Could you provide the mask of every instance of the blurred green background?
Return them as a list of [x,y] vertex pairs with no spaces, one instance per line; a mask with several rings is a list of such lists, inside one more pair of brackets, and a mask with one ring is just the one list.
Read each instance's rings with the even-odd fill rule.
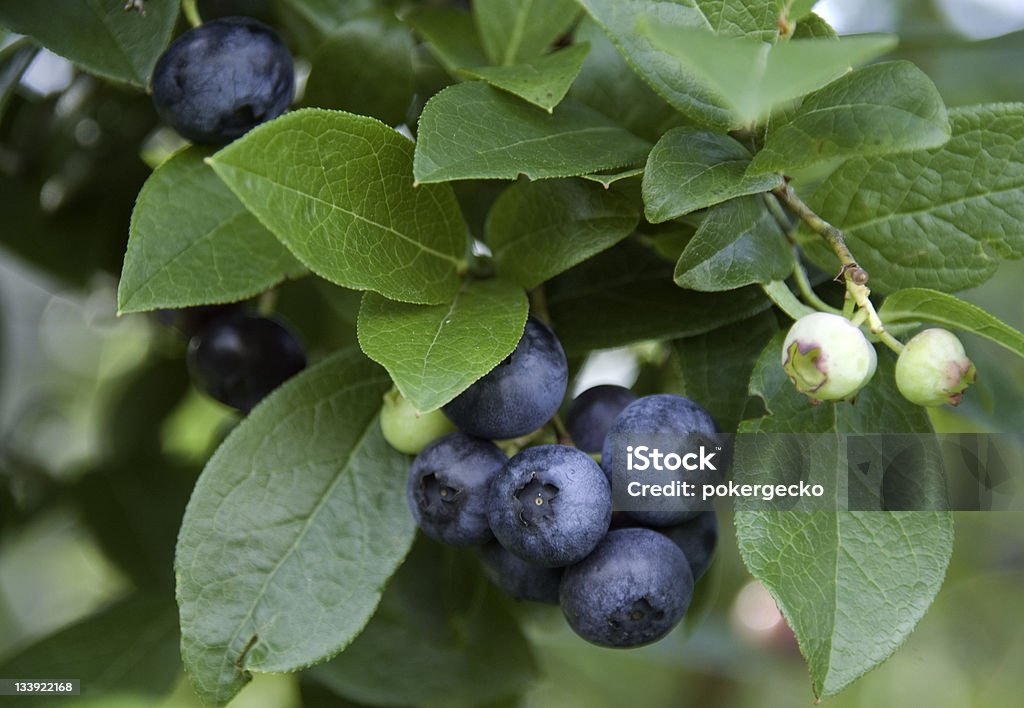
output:
[[[35,665],[60,678],[73,671],[110,692],[92,699],[59,699],[56,705],[198,706],[178,663],[171,563],[177,527],[192,485],[208,455],[238,417],[192,390],[183,364],[184,341],[171,329],[146,316],[115,317],[115,292],[131,206],[154,155],[165,153],[167,136],[156,128],[148,100],[76,73],[57,56],[7,50],[0,71],[0,598],[0,670]],[[811,685],[795,643],[765,590],[751,581],[739,560],[728,516],[724,514],[718,558],[684,627],[653,647],[625,652],[597,649],[572,636],[554,607],[518,607],[537,655],[542,675],[524,695],[501,705],[548,706],[786,706],[812,703]],[[827,703],[834,706],[928,705],[932,708],[1020,705],[1024,683],[1024,519],[1015,514],[959,513],[954,558],[939,598],[906,644],[891,660]],[[828,1],[816,8],[842,32],[895,31],[903,38],[897,55],[915,61],[933,78],[949,105],[1024,99],[1024,4],[1018,0]],[[1024,363],[978,337],[964,340],[981,376],[962,406],[934,414],[939,431],[1024,431]],[[309,279],[281,286],[275,308],[299,330],[314,358],[353,341],[357,296]],[[296,675],[258,676],[232,706],[350,705]],[[1009,263],[987,284],[963,295],[1019,329],[1024,329],[1024,263]],[[603,356],[605,370],[588,368],[587,377],[628,379],[636,374],[636,350]],[[114,626],[102,621],[108,610],[138,621]],[[59,645],[34,645],[54,632],[63,632]]]

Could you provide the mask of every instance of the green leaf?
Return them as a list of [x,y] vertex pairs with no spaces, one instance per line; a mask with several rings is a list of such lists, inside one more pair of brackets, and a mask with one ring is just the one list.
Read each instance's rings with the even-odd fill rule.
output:
[[[181,669],[178,654],[178,635],[175,608],[169,597],[137,593],[108,607],[29,646],[0,664],[0,675],[23,679],[80,678],[83,699],[117,693],[160,695],[168,692]],[[17,699],[4,699],[14,703]]]
[[660,223],[737,197],[771,190],[783,182],[779,175],[744,176],[752,156],[739,142],[724,134],[682,126],[666,132],[650,152],[643,179],[643,196],[646,219],[652,223]]
[[318,109],[306,109],[290,113],[255,129],[211,157],[213,169],[251,211],[311,270],[330,281],[350,288],[372,290],[395,300],[427,304],[447,303],[458,288],[457,272],[466,247],[466,227],[454,196],[449,186],[414,187],[411,175],[413,144],[392,129],[372,118]]
[[528,301],[523,289],[502,280],[465,281],[450,304],[426,306],[393,302],[372,293],[364,295],[359,315],[358,332],[360,345],[366,354],[386,368],[401,393],[419,412],[427,412],[440,408],[488,372],[514,350],[522,335],[529,307]]
[[74,2],[63,0],[0,0],[0,24],[16,32],[30,36],[48,49],[68,59],[88,71],[106,78],[145,88],[148,84],[153,67],[170,40],[179,9],[179,0],[147,0],[144,13],[125,9],[125,0],[78,0]]
[[192,147],[174,155],[158,167],[142,187],[132,213],[127,250],[118,290],[118,304],[120,313],[238,301],[255,295],[275,285],[287,276],[301,273],[304,269],[287,250],[242,204],[204,161],[209,151]]
[[833,695],[890,656],[900,646],[924,614],[940,588],[952,553],[953,537],[952,516],[947,512],[795,512],[751,511],[734,514],[740,553],[750,572],[767,587],[795,634],[810,670],[816,697]]
[[911,63],[902,61],[878,64],[854,71],[805,98],[788,122],[771,130],[763,148],[755,157],[749,169],[750,174],[797,169],[823,161],[860,155],[871,156],[939,147],[950,138],[949,119],[941,97],[930,79]]
[[1019,356],[1024,357],[1024,334],[975,305],[948,294],[928,289],[912,288],[897,291],[886,298],[878,312],[885,324],[904,322],[921,322],[966,331],[988,339],[1006,348]]
[[768,311],[752,318],[718,328],[704,334],[673,341],[674,361],[678,369],[685,394],[698,402],[713,415],[721,430],[728,432],[736,431],[748,398],[747,384],[758,357],[778,327],[774,312]]
[[482,576],[477,558],[464,550],[445,547],[421,537],[389,585],[376,615],[348,649],[332,661],[312,669],[311,675],[342,696],[371,705],[486,705],[522,690],[537,676],[536,662],[514,616],[506,608],[497,590]]
[[538,58],[530,62],[508,66],[482,67],[461,70],[461,73],[470,78],[483,80],[495,87],[509,92],[550,112],[565,96],[578,73],[589,50],[589,44],[580,43]]
[[599,113],[571,99],[565,100],[550,114],[478,81],[448,87],[430,99],[420,117],[414,169],[416,179],[420,184],[462,179],[514,179],[521,173],[532,179],[575,176],[642,162],[650,148],[649,144],[615,125]]
[[700,123],[721,129],[729,128],[732,121],[728,111],[714,95],[699,81],[691,70],[670,54],[654,46],[647,36],[637,31],[637,22],[641,16],[652,16],[676,26],[710,28],[707,19],[699,9],[669,0],[578,0],[589,15],[605,32],[633,70],[672,106],[690,118]]
[[673,25],[654,17],[640,24],[642,32],[648,36],[653,46],[677,58],[694,76],[697,83],[719,99],[729,110],[729,126],[734,127],[751,125],[765,119],[774,108],[780,107],[839,78],[853,65],[870,60],[892,49],[896,43],[895,36],[887,35],[845,37],[839,40],[809,39],[772,45],[754,39],[720,36],[702,29]]
[[756,288],[751,287],[725,293],[708,294],[680,289],[672,281],[672,265],[647,248],[629,239],[546,283],[547,304],[558,336],[568,354],[586,353],[593,349],[615,347],[652,339],[665,339],[698,335],[752,316],[770,307],[770,301]]
[[499,275],[530,289],[619,242],[631,233],[638,223],[639,215],[631,200],[616,192],[610,192],[600,186],[576,180],[559,180],[536,182],[518,182],[507,189],[492,207],[487,224],[487,242],[493,253],[496,268]]
[[[810,669],[816,696],[832,695],[889,657],[911,632],[937,594],[952,552],[952,516],[944,512],[808,512],[744,511],[734,515],[741,555],[751,573],[769,589],[794,632]],[[762,353],[751,378],[750,394],[762,397],[769,415],[740,425],[740,432],[793,433],[890,433],[931,431],[926,411],[905,401],[895,388],[892,356],[880,355],[875,377],[858,395],[854,403],[842,402],[814,406],[790,384],[779,362],[785,332],[778,333]],[[757,473],[781,480],[792,472],[779,457],[761,454]]]
[[428,43],[435,56],[449,73],[454,76],[459,68],[484,65],[487,59],[471,14],[454,8],[415,7],[402,20],[414,28]]
[[[1024,120],[1024,104],[995,104],[951,110],[952,137],[944,146],[930,150],[873,158],[851,158],[829,175],[808,200],[822,217],[845,230],[849,247],[870,275],[872,289],[892,291],[907,287],[922,287],[951,292],[978,285],[992,276],[1001,260],[1024,257]],[[813,242],[807,253],[817,262],[832,268],[833,256]]]
[[711,210],[693,238],[689,241],[676,265],[673,279],[680,287],[709,292],[729,290],[755,283],[766,283],[785,279],[792,271],[792,262],[788,244],[779,225],[758,195],[736,199],[719,205]]
[[574,32],[574,41],[589,43],[590,49],[579,74],[569,91],[570,96],[601,112],[615,123],[633,134],[654,142],[668,129],[682,122],[683,117],[650,88],[629,66],[598,24],[588,16],[584,16]]
[[260,403],[215,452],[198,481],[183,520],[176,555],[183,658],[195,689],[206,704],[224,705],[244,686],[251,672],[290,672],[336,655],[361,631],[377,606],[384,584],[406,555],[416,531],[403,492],[409,460],[384,442],[377,419],[382,397],[391,385],[386,373],[355,350],[346,350],[294,377]]
[[312,70],[307,81],[304,99],[305,105],[348,111],[377,118],[391,126],[403,123],[415,89],[413,59],[415,45],[409,28],[402,24],[390,12],[375,12],[362,15],[338,28],[322,45],[312,60]]
[[512,65],[533,59],[570,28],[578,13],[578,9],[573,0],[476,0],[473,4],[473,13],[482,42],[491,63],[501,65]]

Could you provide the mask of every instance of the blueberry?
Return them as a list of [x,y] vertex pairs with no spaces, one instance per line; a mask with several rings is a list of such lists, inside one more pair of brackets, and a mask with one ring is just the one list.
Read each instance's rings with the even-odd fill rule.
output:
[[217,320],[209,324],[198,334],[192,337],[188,345],[187,362],[192,377],[198,387],[215,399],[244,412],[248,411],[275,388],[305,367],[306,357],[298,340],[285,326],[273,319],[255,315],[238,315]]
[[586,452],[601,452],[605,437],[614,420],[624,408],[638,398],[630,389],[615,385],[599,385],[586,390],[574,399],[566,415],[566,427],[573,441],[578,448]]
[[[626,471],[625,447],[635,442],[646,445],[655,436],[663,436],[662,442],[670,444],[677,438],[679,449],[658,446],[663,453],[676,452],[684,455],[694,444],[716,447],[718,428],[710,414],[697,403],[688,398],[671,394],[658,394],[641,397],[624,408],[610,428],[602,450],[602,466],[610,481],[617,485],[635,479],[635,472]],[[649,508],[642,510],[627,510],[626,513],[641,523],[653,526],[672,526],[693,518],[701,511],[699,498],[656,497],[646,500]],[[695,483],[698,490],[701,484],[717,481],[721,470],[713,472],[708,470],[681,471],[676,475],[680,480]]]
[[675,526],[659,530],[671,540],[682,550],[688,560],[695,583],[705,574],[713,559],[719,535],[717,515],[715,511],[709,510],[700,513],[696,518]]
[[641,646],[662,638],[678,624],[688,609],[693,593],[693,577],[688,562],[682,551],[664,535],[646,528],[627,528],[611,531],[592,553],[581,562],[566,569],[560,587],[560,606],[570,626],[579,636],[599,646],[622,648]]
[[609,485],[600,468],[586,453],[564,445],[542,445],[524,450],[510,459],[491,485],[488,503],[488,518],[495,537],[505,548],[526,561],[549,567],[565,566],[581,560],[596,546],[608,529],[611,515],[611,499]]
[[184,33],[173,42],[157,61],[151,81],[154,105],[160,117],[186,138],[197,143],[224,144],[239,137],[255,126],[278,116],[286,110],[294,96],[294,70],[291,55],[282,40],[272,28],[252,18],[232,17],[208,22]]
[[612,529],[641,527],[650,528],[664,535],[675,543],[683,552],[689,562],[695,583],[705,574],[713,559],[718,539],[718,520],[715,510],[707,510],[698,514],[695,518],[677,525],[665,527],[647,526],[639,522],[626,512],[614,511],[611,525]]
[[550,568],[537,565],[521,559],[507,550],[495,541],[483,546],[481,557],[482,564],[485,572],[492,582],[507,595],[517,600],[524,600],[554,604],[559,604],[559,585],[563,572],[563,568]]
[[542,426],[554,415],[562,401],[567,386],[568,370],[564,351],[554,333],[541,321],[531,316],[527,320],[522,338],[515,349],[508,357],[443,408],[445,414],[463,431],[474,436],[489,439],[507,439],[524,435]]
[[456,432],[447,435],[426,446],[414,461],[408,477],[407,496],[410,507],[418,525],[429,536],[448,545],[463,546],[482,544],[493,538],[488,522],[487,511],[488,493],[492,480],[507,461],[505,454],[493,443]]

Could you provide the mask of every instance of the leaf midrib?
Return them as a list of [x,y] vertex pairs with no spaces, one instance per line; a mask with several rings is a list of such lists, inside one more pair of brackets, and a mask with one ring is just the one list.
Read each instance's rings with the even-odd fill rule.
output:
[[[459,259],[428,246],[398,231],[392,227],[372,220],[358,213],[291,186],[275,180],[268,176],[246,167],[214,159],[213,163],[215,167],[219,166],[249,174],[274,186],[326,206],[333,210],[340,212],[395,236],[429,254],[458,266]],[[322,221],[314,230],[321,230],[325,227]],[[246,197],[238,195],[244,201],[248,201]]]
[[1020,184],[1006,188],[983,193],[974,194],[946,202],[932,202],[926,207],[910,211],[898,212],[892,212],[850,225],[844,225],[845,230],[849,233],[868,228],[877,224],[900,220],[924,214],[928,214],[948,207],[966,205],[973,201],[1013,192],[1024,190],[1024,180]]
[[[373,431],[376,415],[370,417],[369,422],[349,450],[333,479],[304,520],[295,538],[266,577],[258,592],[254,596],[245,616],[238,621],[236,630],[225,646],[225,650],[221,665],[221,672],[236,664],[236,659],[231,656],[232,649],[242,632],[251,620],[256,609],[262,601],[268,587],[278,572],[294,553],[308,532],[319,513],[347,473],[354,453],[362,447],[367,437]],[[364,380],[350,384],[343,389],[347,393],[369,386],[376,385],[386,380],[386,377],[372,376]],[[291,412],[293,414],[310,406],[303,406]],[[313,407],[317,407],[324,401],[320,398]],[[267,435],[263,440],[269,440],[273,436]],[[244,666],[236,666],[240,670],[244,670]],[[340,393],[335,391],[331,397]]]
[[[432,172],[421,177],[419,181],[436,178],[439,173],[459,168],[467,164],[475,164],[482,156],[505,152],[511,149],[518,148],[536,143],[541,143],[559,139],[568,136],[575,136],[593,133],[606,132],[611,133],[627,133],[623,129],[616,126],[596,126],[594,127],[564,131],[543,136],[536,137],[505,144],[501,146],[482,151],[475,152],[472,156],[438,166],[436,162],[431,160],[436,167]],[[636,137],[628,133],[629,137]]]

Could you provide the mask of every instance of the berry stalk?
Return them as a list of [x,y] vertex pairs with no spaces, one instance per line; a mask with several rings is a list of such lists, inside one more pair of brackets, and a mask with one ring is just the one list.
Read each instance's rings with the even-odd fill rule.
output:
[[842,231],[819,216],[797,195],[790,184],[787,182],[772,191],[785,205],[805,222],[811,229],[824,238],[840,261],[841,267],[836,279],[844,282],[848,295],[865,315],[869,329],[883,343],[898,354],[904,349],[903,344],[887,332],[870,299],[870,289],[866,286],[869,276],[866,270],[860,267],[846,243],[845,235]]

